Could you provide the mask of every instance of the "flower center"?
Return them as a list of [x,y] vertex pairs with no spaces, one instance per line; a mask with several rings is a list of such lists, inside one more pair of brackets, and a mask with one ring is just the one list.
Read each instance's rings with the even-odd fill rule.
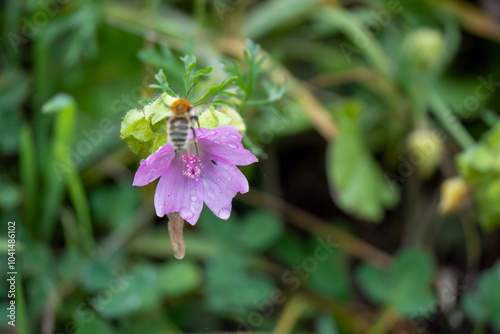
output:
[[189,178],[193,179],[199,176],[203,167],[201,160],[197,155],[192,153],[193,154],[184,155],[182,156],[182,160],[185,166],[184,165],[183,175],[187,176]]

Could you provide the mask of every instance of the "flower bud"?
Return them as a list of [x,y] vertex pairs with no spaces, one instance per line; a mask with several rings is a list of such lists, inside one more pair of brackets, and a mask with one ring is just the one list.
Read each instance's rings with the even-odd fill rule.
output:
[[410,158],[417,168],[419,174],[422,178],[426,179],[432,176],[441,162],[443,147],[442,142],[438,135],[432,131],[425,129],[413,131],[409,136],[407,142],[409,150]]
[[435,29],[427,28],[421,28],[407,35],[403,44],[403,52],[406,58],[419,69],[423,71],[428,71],[436,68],[441,64],[444,59],[444,41],[441,32]]
[[243,135],[246,131],[246,126],[241,116],[237,111],[232,108],[226,106],[220,111],[226,114],[228,116],[232,118],[230,125],[232,125],[236,127],[241,135]]
[[244,122],[239,113],[230,107],[226,106],[219,111],[212,106],[199,117],[200,126],[209,129],[215,128],[219,126],[228,125],[232,125],[236,127],[241,135],[246,131],[246,127]]
[[226,114],[216,110],[212,105],[211,107],[200,115],[199,120],[200,126],[204,128],[211,129],[215,128],[219,126],[229,125],[233,119],[227,116]]
[[469,185],[460,177],[454,177],[446,180],[442,183],[441,188],[441,197],[440,202],[438,207],[439,211],[442,215],[446,215],[457,211],[463,207],[468,201],[470,196]]

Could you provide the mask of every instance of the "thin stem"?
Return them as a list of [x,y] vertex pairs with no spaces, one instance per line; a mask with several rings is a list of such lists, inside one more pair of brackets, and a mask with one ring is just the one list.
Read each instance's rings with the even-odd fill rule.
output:
[[434,115],[438,118],[442,125],[451,136],[465,149],[473,146],[475,142],[471,135],[467,131],[465,128],[453,113],[446,105],[440,96],[434,91],[432,91],[429,96],[429,104]]
[[392,308],[388,307],[384,307],[377,316],[377,319],[373,326],[365,333],[370,334],[378,334],[387,333],[392,326],[399,320],[399,316]]
[[299,319],[304,310],[305,302],[300,295],[296,295],[287,303],[286,303],[283,311],[279,317],[275,328],[272,334],[284,334],[291,333]]
[[385,268],[389,267],[392,260],[391,256],[360,239],[307,212],[288,203],[272,195],[263,192],[257,189],[252,188],[247,194],[235,197],[240,201],[252,205],[270,209],[287,217],[288,221],[297,227],[310,232],[320,237],[328,237],[331,241],[339,243],[344,251],[350,255],[373,264],[381,268]]

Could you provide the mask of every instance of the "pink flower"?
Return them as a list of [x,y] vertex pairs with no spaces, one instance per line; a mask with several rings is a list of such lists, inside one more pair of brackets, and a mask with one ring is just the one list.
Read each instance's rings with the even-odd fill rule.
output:
[[145,160],[138,169],[133,182],[133,186],[143,186],[160,177],[155,194],[154,202],[157,215],[161,217],[169,213],[178,212],[181,217],[193,225],[198,221],[204,202],[211,211],[221,219],[227,220],[230,216],[232,199],[238,192],[245,193],[249,190],[248,180],[235,165],[247,165],[257,161],[256,157],[242,146],[241,141],[242,137],[235,126],[221,126],[210,130],[203,128],[196,128],[199,156],[193,153],[175,156],[174,148],[169,144],[163,146]]

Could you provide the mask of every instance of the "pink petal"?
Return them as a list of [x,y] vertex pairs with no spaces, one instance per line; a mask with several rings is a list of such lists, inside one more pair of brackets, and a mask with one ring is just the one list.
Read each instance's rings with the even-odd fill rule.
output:
[[243,193],[248,192],[249,188],[248,181],[238,168],[233,165],[226,164],[224,161],[215,161],[215,163],[206,156],[202,161],[204,166],[201,175],[203,186],[204,201],[211,211],[220,218],[226,220],[229,218],[231,211],[231,203],[233,198],[238,192]]
[[157,215],[160,217],[172,212],[178,212],[181,217],[193,225],[196,224],[202,210],[204,197],[202,184],[200,178],[196,179],[192,179],[187,177],[182,174],[184,166],[180,157],[176,157],[172,162],[167,170],[164,171],[156,189],[154,201]]
[[221,160],[230,165],[247,165],[259,161],[251,152],[244,148],[241,142],[242,137],[235,126],[220,126],[209,131],[209,130],[202,128],[196,130],[200,151],[217,158],[214,160]]
[[175,151],[170,144],[166,144],[158,149],[158,150],[147,158],[139,167],[135,175],[133,183],[134,186],[143,186],[150,183],[156,179],[164,174],[168,170],[170,163],[173,159],[175,155]]

